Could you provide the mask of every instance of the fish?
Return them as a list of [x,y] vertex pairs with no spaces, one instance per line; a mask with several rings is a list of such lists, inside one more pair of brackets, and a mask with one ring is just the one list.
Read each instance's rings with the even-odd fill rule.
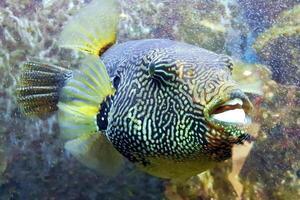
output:
[[21,68],[21,73],[16,90],[18,104],[22,112],[27,116],[43,118],[57,113],[61,137],[65,142],[65,150],[84,165],[103,175],[116,176],[127,159],[143,171],[157,177],[174,180],[184,180],[214,167],[219,163],[231,158],[233,145],[242,144],[250,137],[243,127],[251,122],[250,115],[252,105],[247,95],[239,85],[232,77],[232,71],[235,66],[229,56],[215,53],[191,44],[167,39],[152,39],[132,40],[121,43],[117,43],[118,27],[120,15],[118,2],[114,0],[94,0],[81,10],[64,26],[59,39],[60,47],[82,52],[84,56],[79,68],[66,68],[45,62],[29,61],[24,63]]

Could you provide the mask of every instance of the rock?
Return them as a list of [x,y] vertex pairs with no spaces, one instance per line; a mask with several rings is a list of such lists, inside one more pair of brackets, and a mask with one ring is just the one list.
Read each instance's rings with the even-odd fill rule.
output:
[[278,82],[282,84],[288,84],[293,85],[300,86],[300,23],[300,5],[290,10],[284,12],[279,15],[276,21],[271,28],[267,29],[266,31],[259,35],[254,45],[254,47],[263,61],[268,64],[271,68],[273,73],[273,78]]

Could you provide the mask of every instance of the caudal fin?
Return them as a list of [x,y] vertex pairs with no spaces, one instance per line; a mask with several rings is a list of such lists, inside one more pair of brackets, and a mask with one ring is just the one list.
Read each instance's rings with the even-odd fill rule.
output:
[[42,117],[47,116],[54,112],[58,110],[58,103],[61,89],[64,85],[66,80],[71,76],[72,72],[68,69],[46,63],[38,62],[25,62],[22,66],[20,78],[16,89],[17,101],[22,111],[25,115],[32,116]]
[[65,48],[69,48],[91,54],[99,56],[106,50],[116,42],[117,32],[117,28],[119,20],[119,12],[118,5],[116,0],[95,0],[84,8],[80,10],[78,14],[74,16],[64,28],[61,34],[60,41],[60,46]]

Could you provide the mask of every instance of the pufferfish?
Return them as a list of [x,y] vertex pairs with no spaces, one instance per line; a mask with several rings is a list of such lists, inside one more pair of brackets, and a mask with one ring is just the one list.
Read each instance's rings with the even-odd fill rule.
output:
[[85,53],[85,57],[82,61],[79,68],[69,69],[48,63],[38,62],[27,62],[23,64],[17,90],[17,100],[22,110],[26,115],[42,117],[57,112],[60,130],[60,134],[65,141],[65,149],[83,164],[103,174],[112,175],[118,172],[126,159],[133,163],[142,170],[152,175],[166,179],[183,180],[212,168],[217,164],[231,157],[233,145],[243,143],[250,136],[241,128],[249,122],[249,115],[252,105],[244,92],[245,88],[232,79],[232,73],[234,66],[228,56],[220,55],[193,45],[166,39],[147,39],[130,41],[116,44],[117,31],[120,15],[117,3],[113,0],[95,0],[77,13],[64,28],[59,39],[60,47],[75,49]]

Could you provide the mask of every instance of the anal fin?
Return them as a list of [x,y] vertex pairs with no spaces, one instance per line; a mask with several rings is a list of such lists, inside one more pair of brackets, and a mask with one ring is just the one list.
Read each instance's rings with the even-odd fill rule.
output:
[[118,173],[122,166],[124,161],[122,156],[113,146],[103,133],[87,133],[76,139],[69,141],[65,144],[65,149],[69,152],[79,161],[84,165],[96,171],[101,174],[109,176],[113,176]]

